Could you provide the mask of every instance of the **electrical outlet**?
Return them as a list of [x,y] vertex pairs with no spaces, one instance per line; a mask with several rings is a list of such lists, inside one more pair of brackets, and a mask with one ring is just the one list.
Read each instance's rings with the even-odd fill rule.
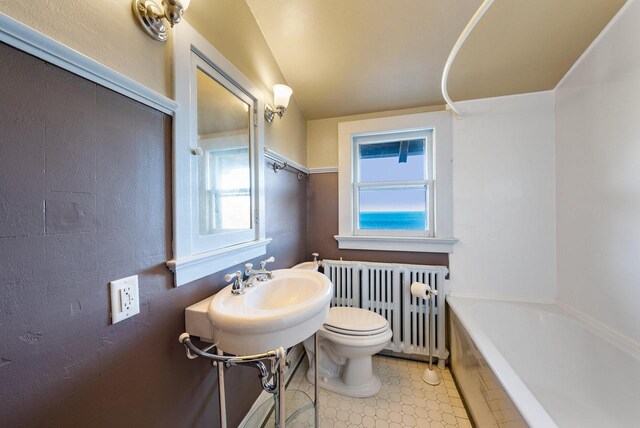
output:
[[139,303],[138,276],[137,275],[110,282],[111,306],[111,315],[113,324],[128,318],[140,312]]

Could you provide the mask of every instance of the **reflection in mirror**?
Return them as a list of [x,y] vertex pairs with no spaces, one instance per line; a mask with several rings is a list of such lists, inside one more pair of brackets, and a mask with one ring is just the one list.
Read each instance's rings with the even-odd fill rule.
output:
[[225,87],[198,67],[197,72],[197,117],[198,145],[202,150],[203,155],[198,159],[199,235],[207,235],[252,229],[251,168],[250,154],[251,110],[252,100],[227,81]]

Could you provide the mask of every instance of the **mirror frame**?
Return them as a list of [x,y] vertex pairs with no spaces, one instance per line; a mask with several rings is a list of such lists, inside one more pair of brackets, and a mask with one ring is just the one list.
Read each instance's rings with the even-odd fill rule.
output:
[[[201,167],[209,168],[201,162],[207,159],[207,152],[203,151],[202,155],[191,156],[191,184],[197,181],[198,185],[191,185],[192,221],[192,250],[195,254],[251,241],[256,238],[256,228],[254,208],[257,201],[257,195],[255,183],[255,158],[254,154],[257,125],[255,115],[257,115],[257,100],[251,96],[217,69],[195,52],[191,53],[192,68],[192,83],[197,81],[198,70],[203,73],[216,84],[228,91],[232,95],[248,105],[250,114],[246,115],[246,129],[249,137],[247,143],[249,168],[250,204],[249,212],[237,213],[250,218],[250,228],[237,230],[221,229],[214,233],[201,234],[200,213],[202,206],[201,196],[202,190],[202,174]],[[191,115],[191,139],[192,147],[201,147],[201,136],[199,132],[198,88],[197,84],[191,84],[191,111],[196,114]],[[207,170],[205,176],[212,172]]]
[[[174,96],[179,105],[174,117],[173,168],[173,259],[168,261],[167,265],[174,273],[174,285],[180,286],[256,257],[266,254],[266,247],[272,239],[266,238],[265,223],[264,152],[264,116],[258,113],[264,111],[265,104],[263,95],[259,89],[187,22],[183,20],[173,31],[173,50]],[[233,84],[254,100],[254,132],[253,147],[250,148],[252,169],[252,190],[255,194],[254,215],[255,234],[252,240],[224,247],[214,247],[195,252],[193,230],[199,226],[193,223],[193,210],[198,208],[192,198],[193,187],[198,185],[193,169],[197,162],[191,162],[194,155],[192,151],[197,145],[197,127],[193,126],[197,113],[194,108],[195,103],[192,97],[192,89],[195,84],[192,57],[193,53],[203,60]]]

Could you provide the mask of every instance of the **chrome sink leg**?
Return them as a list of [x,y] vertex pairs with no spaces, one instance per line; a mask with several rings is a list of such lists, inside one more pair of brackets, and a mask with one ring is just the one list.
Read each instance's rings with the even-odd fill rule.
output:
[[313,402],[314,410],[315,424],[315,428],[319,428],[320,424],[319,411],[319,381],[318,377],[319,367],[319,341],[318,334],[317,331],[314,335],[314,404]]
[[[224,376],[224,364],[218,361],[217,365],[219,389],[219,406],[220,424],[221,428],[227,428],[226,405],[225,389]],[[223,355],[223,351],[217,350],[218,355]]]
[[282,418],[280,410],[280,404],[281,400],[280,393],[279,390],[274,396],[274,410],[275,428],[280,428],[285,424],[282,424],[281,418]]
[[277,392],[274,397],[275,401],[275,415],[276,427],[281,428],[285,428],[286,422],[286,412],[285,408],[286,396],[286,384],[285,380],[286,360],[286,353],[282,347],[277,350],[278,355],[276,372],[277,378]]

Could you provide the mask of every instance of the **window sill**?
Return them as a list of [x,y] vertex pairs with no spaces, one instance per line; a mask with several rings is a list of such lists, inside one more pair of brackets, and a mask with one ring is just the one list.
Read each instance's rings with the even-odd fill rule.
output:
[[266,246],[271,242],[270,238],[240,244],[183,258],[171,260],[166,263],[168,267],[174,273],[175,287],[180,286],[191,282],[256,257],[266,254]]
[[338,241],[339,249],[369,250],[380,251],[395,251],[418,252],[445,253],[452,253],[454,244],[459,240],[456,238],[411,237],[383,236],[351,236],[337,235],[333,237]]

